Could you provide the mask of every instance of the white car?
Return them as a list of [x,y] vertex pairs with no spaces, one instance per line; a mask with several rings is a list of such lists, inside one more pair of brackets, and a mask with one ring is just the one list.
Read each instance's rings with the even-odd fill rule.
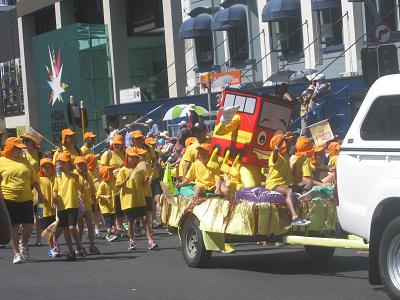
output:
[[341,227],[348,232],[362,237],[369,242],[369,279],[371,284],[384,284],[389,296],[393,299],[400,299],[400,74],[382,77],[372,85],[361,106],[343,142],[337,165],[338,216]]

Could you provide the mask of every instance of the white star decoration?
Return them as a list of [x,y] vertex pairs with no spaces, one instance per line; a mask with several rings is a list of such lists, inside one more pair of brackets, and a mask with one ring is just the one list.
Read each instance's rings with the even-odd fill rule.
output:
[[63,65],[61,65],[61,60],[60,49],[59,49],[57,57],[57,62],[54,53],[54,49],[50,50],[50,46],[49,49],[49,54],[51,67],[51,71],[46,65],[46,69],[48,73],[50,80],[48,83],[52,91],[49,101],[52,105],[53,106],[57,100],[61,102],[63,102],[62,94],[64,93],[66,88],[68,85],[64,83],[61,82],[61,80]]

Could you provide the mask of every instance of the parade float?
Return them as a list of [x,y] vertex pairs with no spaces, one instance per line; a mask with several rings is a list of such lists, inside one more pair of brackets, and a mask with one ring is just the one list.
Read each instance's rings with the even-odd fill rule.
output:
[[217,123],[211,142],[211,156],[208,167],[219,168],[225,176],[241,178],[241,187],[229,201],[218,195],[210,194],[206,197],[193,197],[193,187],[183,187],[178,191],[173,189],[166,175],[162,185],[164,193],[160,199],[160,211],[162,221],[170,231],[179,234],[185,261],[190,267],[203,267],[208,264],[212,251],[224,251],[226,242],[257,241],[279,242],[285,244],[304,245],[306,253],[314,260],[325,261],[333,255],[336,248],[368,249],[368,245],[358,238],[349,237],[342,232],[338,226],[333,187],[316,187],[304,194],[298,196],[297,214],[301,217],[312,221],[310,225],[303,227],[290,225],[291,218],[285,204],[285,197],[281,194],[261,187],[259,177],[264,168],[268,168],[268,159],[272,149],[269,149],[269,141],[277,130],[287,131],[292,114],[292,104],[270,95],[234,89],[224,89],[220,110],[217,117]]

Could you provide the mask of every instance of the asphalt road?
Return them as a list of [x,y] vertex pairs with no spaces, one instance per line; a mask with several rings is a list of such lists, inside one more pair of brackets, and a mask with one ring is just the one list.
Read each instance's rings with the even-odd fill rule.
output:
[[338,250],[328,264],[320,265],[313,264],[308,258],[301,247],[286,247],[282,248],[264,247],[251,243],[235,246],[236,254],[214,254],[207,269],[194,269],[187,267],[183,259],[178,238],[161,230],[156,230],[156,238],[160,245],[159,250],[147,251],[144,239],[139,237],[137,251],[128,252],[126,239],[110,243],[102,240],[97,243],[103,254],[79,259],[74,262],[66,262],[63,258],[57,259],[47,257],[47,246],[30,247],[31,262],[15,266],[11,262],[11,251],[9,247],[0,250],[0,299],[122,299],[286,299],[387,299],[382,287],[370,286],[367,279],[368,257],[364,254],[358,254],[353,250]]

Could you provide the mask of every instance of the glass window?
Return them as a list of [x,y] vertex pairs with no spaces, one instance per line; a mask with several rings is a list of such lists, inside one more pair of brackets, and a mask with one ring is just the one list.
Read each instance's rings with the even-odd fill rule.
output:
[[235,102],[234,106],[239,106],[239,111],[243,111],[244,110],[245,100],[246,102],[246,97],[242,96],[236,95]]
[[[277,48],[282,52],[282,56],[284,57],[296,55],[303,51],[302,30],[300,29],[301,23],[301,18],[291,18],[289,19],[281,20],[277,22],[272,22],[270,29],[271,40],[273,41],[273,48]],[[276,27],[276,35],[272,35],[272,26]]]
[[236,28],[229,29],[227,32],[228,36],[228,40],[229,50],[231,62],[233,65],[238,64],[244,63],[245,60],[249,58],[249,51],[248,38],[247,25],[246,27]]
[[253,114],[255,110],[256,103],[256,99],[251,97],[247,97],[246,102],[244,109],[244,112],[251,114]]
[[197,64],[199,68],[204,68],[208,69],[212,66],[213,62],[213,50],[212,39],[212,35],[210,34],[211,35],[194,38],[195,44],[196,54]]
[[400,140],[400,96],[387,96],[376,99],[366,117],[361,128],[361,135],[362,139],[367,140]]
[[224,106],[225,108],[234,106],[235,99],[235,95],[233,94],[227,94],[225,95]]
[[271,102],[265,101],[263,103],[262,110],[260,116],[258,125],[265,128],[270,129],[274,131],[279,130],[286,130],[288,126],[292,111],[291,108]]
[[341,8],[336,8],[332,9],[328,9],[322,10],[318,12],[319,18],[320,28],[320,32],[322,39],[322,44],[325,44],[325,47],[339,45],[343,44],[342,27],[342,21],[337,22],[342,16]]

